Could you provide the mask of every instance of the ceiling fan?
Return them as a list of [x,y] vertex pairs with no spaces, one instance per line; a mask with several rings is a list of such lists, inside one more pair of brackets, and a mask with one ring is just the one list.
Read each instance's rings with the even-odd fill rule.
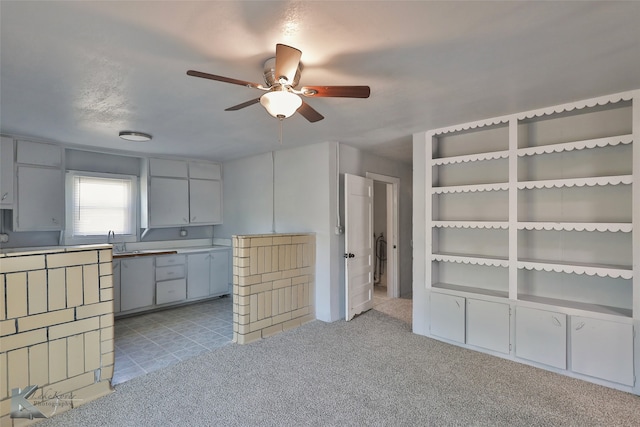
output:
[[289,117],[297,111],[310,122],[316,122],[323,119],[323,116],[304,101],[301,96],[309,98],[322,97],[368,98],[370,94],[370,86],[306,86],[296,89],[299,81],[302,65],[300,61],[301,51],[295,48],[282,44],[276,44],[276,56],[267,60],[264,64],[264,75],[265,85],[192,70],[187,71],[187,75],[239,85],[261,90],[266,92],[262,96],[228,108],[224,111],[235,111],[259,103],[273,116],[281,120]]

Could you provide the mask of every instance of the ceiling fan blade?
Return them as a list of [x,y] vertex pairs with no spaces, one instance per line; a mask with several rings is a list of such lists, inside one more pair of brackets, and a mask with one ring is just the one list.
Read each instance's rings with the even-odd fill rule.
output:
[[292,84],[296,75],[301,56],[301,51],[295,48],[282,44],[276,44],[275,74],[276,80],[278,80],[282,77],[286,78],[288,83]]
[[256,98],[234,106],[225,109],[225,111],[235,111],[252,105],[260,102],[260,98]]
[[188,70],[186,75],[214,80],[217,81],[229,83],[258,89],[263,89],[263,86],[257,83],[250,82],[216,75],[211,74],[193,70]]
[[302,100],[302,105],[298,108],[297,112],[299,113],[310,122],[316,122],[321,120],[325,117],[318,112],[314,109],[308,104]]
[[301,94],[308,97],[336,97],[359,98],[368,98],[370,95],[370,86],[305,86],[300,89]]

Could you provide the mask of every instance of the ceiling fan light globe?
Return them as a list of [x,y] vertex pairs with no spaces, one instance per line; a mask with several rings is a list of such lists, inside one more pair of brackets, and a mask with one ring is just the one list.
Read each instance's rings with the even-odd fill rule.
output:
[[279,119],[291,117],[302,104],[302,99],[297,95],[291,92],[278,90],[266,93],[260,98],[260,102],[270,115]]

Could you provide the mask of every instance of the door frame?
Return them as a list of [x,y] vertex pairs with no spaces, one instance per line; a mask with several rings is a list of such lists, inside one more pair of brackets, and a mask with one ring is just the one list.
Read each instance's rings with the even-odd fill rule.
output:
[[389,192],[387,190],[387,249],[386,253],[387,257],[387,295],[392,298],[400,298],[399,275],[399,254],[398,250],[399,246],[399,196],[400,178],[389,176],[376,173],[366,172],[366,178],[374,179],[374,182],[381,182],[391,185],[392,193],[391,197],[388,196]]

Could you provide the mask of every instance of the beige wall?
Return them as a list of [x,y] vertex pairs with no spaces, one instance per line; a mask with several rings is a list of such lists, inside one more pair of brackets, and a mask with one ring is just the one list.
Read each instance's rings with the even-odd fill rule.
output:
[[29,386],[37,386],[37,391],[27,400],[46,416],[62,412],[112,392],[110,381],[113,375],[114,363],[112,252],[105,244],[93,247],[81,249],[59,248],[29,252],[0,254],[0,422],[1,426],[22,425],[30,420],[10,418],[12,389],[24,389]]

